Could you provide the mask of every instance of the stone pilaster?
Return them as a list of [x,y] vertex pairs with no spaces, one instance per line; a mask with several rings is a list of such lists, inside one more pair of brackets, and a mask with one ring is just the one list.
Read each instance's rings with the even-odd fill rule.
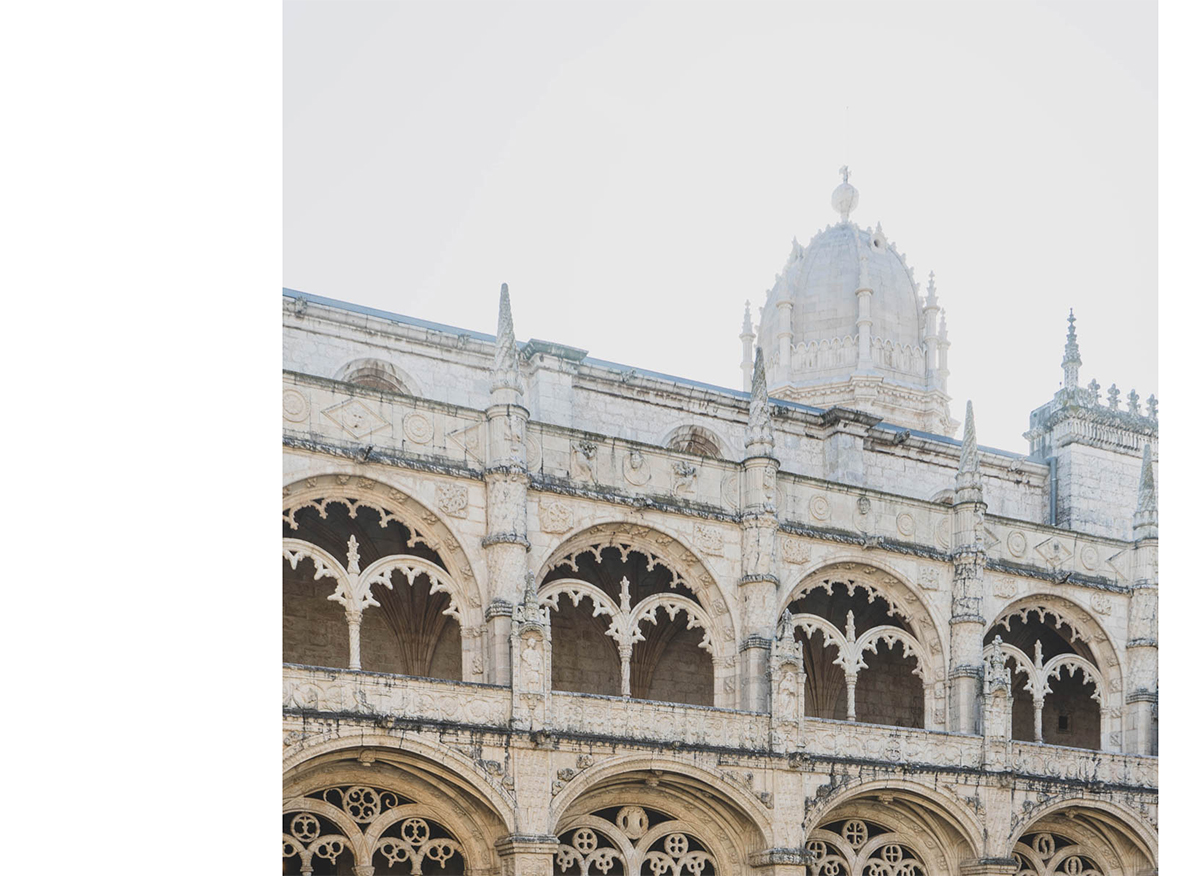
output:
[[793,753],[803,747],[804,733],[804,695],[806,682],[802,646],[796,641],[791,613],[785,608],[776,637],[772,644],[770,663],[770,743],[772,750],[778,753]]

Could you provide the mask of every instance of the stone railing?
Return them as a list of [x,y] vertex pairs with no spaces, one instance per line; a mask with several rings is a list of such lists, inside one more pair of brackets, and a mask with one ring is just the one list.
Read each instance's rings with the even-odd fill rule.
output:
[[287,710],[390,717],[444,724],[459,724],[507,729],[511,716],[511,693],[510,688],[480,684],[408,677],[371,672],[321,668],[283,664],[283,708]]
[[768,718],[767,714],[653,701],[626,700],[616,697],[554,691],[552,695],[552,726],[557,732],[666,743],[678,742],[683,745],[700,745],[754,751],[768,750]]
[[[412,722],[509,730],[512,695],[507,687],[283,664],[283,708],[290,711],[391,718]],[[557,734],[666,745],[714,747],[760,754],[770,751],[769,718],[767,714],[680,704],[554,691],[547,730]],[[806,718],[801,736],[804,756],[894,764],[898,766],[977,770],[985,768],[985,746],[983,737],[852,722]],[[1008,769],[1019,775],[1152,789],[1158,786],[1158,758],[1014,741],[1002,767],[994,761],[986,765],[987,770]]]

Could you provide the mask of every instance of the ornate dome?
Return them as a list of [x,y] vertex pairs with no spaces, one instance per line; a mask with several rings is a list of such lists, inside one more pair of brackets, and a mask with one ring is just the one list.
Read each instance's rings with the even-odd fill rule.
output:
[[757,342],[764,350],[770,394],[822,407],[837,405],[869,411],[899,425],[951,435],[956,425],[949,417],[945,384],[947,339],[937,323],[940,312],[932,277],[924,300],[904,255],[885,237],[881,224],[872,229],[860,227],[849,219],[859,200],[859,193],[849,182],[849,169],[842,168],[843,181],[832,194],[832,205],[842,220],[817,233],[806,248],[794,240],[789,259],[770,290],[761,313]]

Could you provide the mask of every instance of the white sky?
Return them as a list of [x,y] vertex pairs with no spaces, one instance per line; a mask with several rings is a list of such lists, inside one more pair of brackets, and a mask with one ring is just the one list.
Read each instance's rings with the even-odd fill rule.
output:
[[802,244],[836,217],[828,201],[846,161],[861,198],[854,220],[882,226],[923,280],[933,268],[949,327],[952,411],[960,420],[967,397],[974,400],[981,443],[1024,452],[1028,414],[1058,388],[1068,306],[1075,306],[1083,363],[1080,380],[1157,393],[1157,11],[1154,3],[1010,3],[617,4],[613,3],[285,3],[284,8],[284,285],[295,289],[483,331],[494,332],[499,284],[510,283],[517,335],[559,341],[624,364],[740,389],[740,323],[745,299],[758,310],[796,235]]

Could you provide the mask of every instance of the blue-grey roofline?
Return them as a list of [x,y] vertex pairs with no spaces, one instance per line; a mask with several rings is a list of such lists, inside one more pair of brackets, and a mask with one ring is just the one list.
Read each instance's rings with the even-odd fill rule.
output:
[[[302,292],[283,287],[283,297],[302,298],[311,303],[407,325],[436,331],[453,336],[467,336],[480,341],[494,343],[496,335],[435,322],[339,300]],[[634,371],[638,375],[714,392],[745,400],[750,399],[750,393],[651,370],[647,370],[586,355],[583,364],[624,372]],[[875,428],[896,433],[906,431],[923,439],[960,448],[962,442],[953,438],[912,429],[881,421]],[[819,415],[827,410],[796,402],[771,398],[771,403],[776,406]],[[980,445],[980,451],[1015,459],[1025,459],[1028,455]]]

